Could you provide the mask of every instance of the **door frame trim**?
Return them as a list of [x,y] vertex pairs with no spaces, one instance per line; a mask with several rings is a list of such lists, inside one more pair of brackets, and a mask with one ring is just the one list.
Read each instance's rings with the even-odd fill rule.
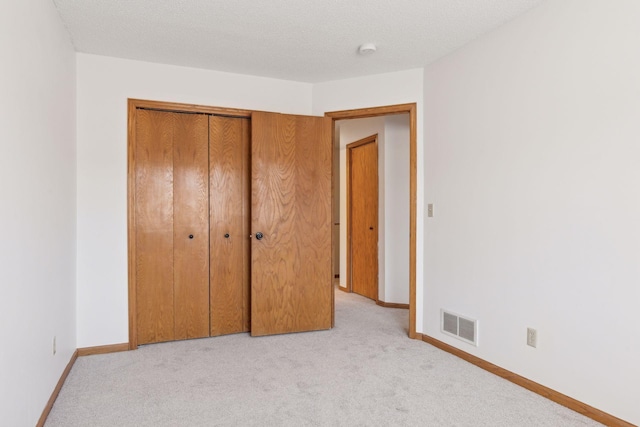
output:
[[[347,190],[346,201],[347,205],[346,209],[347,227],[347,233],[346,274],[347,288],[349,292],[353,292],[352,271],[352,215],[351,211],[352,207],[352,169],[351,165],[352,155],[352,150],[358,147],[368,144],[375,144],[377,153],[378,147],[378,133],[361,139],[346,145],[346,178]],[[377,175],[376,187],[378,202],[376,209],[379,209],[379,175]],[[377,276],[379,273],[379,250],[376,250],[376,258]],[[375,301],[379,301],[379,276],[376,288],[376,296]],[[377,241],[379,241],[379,223],[376,225]],[[376,161],[379,161],[378,152],[376,156]],[[376,212],[376,216],[379,220],[379,212]],[[375,169],[378,170],[378,164]]]
[[137,324],[137,314],[136,309],[137,293],[135,267],[136,254],[135,237],[136,232],[135,221],[135,171],[136,125],[137,109],[144,109],[181,113],[193,113],[232,117],[251,118],[252,110],[205,106],[199,105],[136,99],[128,98],[128,127],[127,160],[127,233],[128,255],[128,290],[129,350],[134,350],[138,348]]
[[334,132],[333,133],[333,145],[335,148],[335,122],[338,120],[344,120],[364,118],[408,113],[410,118],[410,159],[409,163],[410,173],[410,242],[409,277],[409,294],[410,298],[409,309],[409,330],[408,335],[410,339],[415,339],[419,338],[416,332],[416,246],[417,242],[416,235],[417,211],[417,103],[408,103],[394,105],[374,107],[358,109],[325,112],[325,116],[332,118]]

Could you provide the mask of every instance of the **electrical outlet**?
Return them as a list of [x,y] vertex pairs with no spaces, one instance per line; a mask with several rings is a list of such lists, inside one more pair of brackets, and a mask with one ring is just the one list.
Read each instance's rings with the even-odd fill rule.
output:
[[434,209],[433,204],[428,204],[428,217],[433,217],[434,215]]
[[56,336],[54,336],[53,339],[53,355],[57,354],[56,353]]
[[537,347],[537,332],[535,329],[531,328],[527,328],[527,345],[528,345],[535,348]]

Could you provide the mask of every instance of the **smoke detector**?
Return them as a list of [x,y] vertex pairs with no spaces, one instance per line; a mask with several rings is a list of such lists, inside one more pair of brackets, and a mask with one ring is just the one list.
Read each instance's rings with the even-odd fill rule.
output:
[[369,55],[375,52],[377,49],[376,45],[372,43],[367,43],[363,44],[359,47],[358,52],[362,55]]

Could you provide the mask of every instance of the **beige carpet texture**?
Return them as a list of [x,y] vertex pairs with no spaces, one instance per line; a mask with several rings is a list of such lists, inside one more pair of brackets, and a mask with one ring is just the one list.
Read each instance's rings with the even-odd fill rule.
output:
[[407,338],[408,310],[378,307],[373,301],[357,295],[336,291],[336,326],[333,330],[255,338],[245,334],[142,346],[136,351],[81,357],[77,359],[47,420],[46,427],[99,426],[457,426],[528,426],[537,427],[596,426],[600,424],[425,343]]

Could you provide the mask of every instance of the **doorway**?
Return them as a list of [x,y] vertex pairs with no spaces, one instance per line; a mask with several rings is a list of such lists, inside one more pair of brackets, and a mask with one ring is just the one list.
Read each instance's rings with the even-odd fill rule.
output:
[[408,114],[409,118],[409,162],[407,166],[409,174],[409,249],[409,254],[407,262],[409,267],[409,315],[408,336],[413,339],[421,339],[420,334],[416,333],[416,247],[417,201],[417,109],[415,103],[386,106],[328,112],[324,115],[333,119],[334,137],[334,148],[336,139],[335,131],[338,121],[397,115],[402,114]]

